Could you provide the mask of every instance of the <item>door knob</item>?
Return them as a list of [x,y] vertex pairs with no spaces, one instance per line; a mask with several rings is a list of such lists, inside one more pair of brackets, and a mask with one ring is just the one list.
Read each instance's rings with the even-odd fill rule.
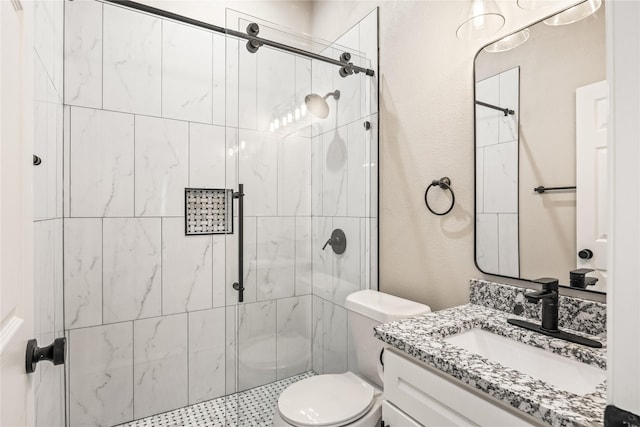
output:
[[578,252],[579,259],[587,260],[593,258],[593,252],[589,249],[583,249]]
[[66,342],[66,338],[65,337],[54,339],[53,343],[45,347],[38,347],[36,339],[32,339],[27,342],[26,357],[25,367],[27,373],[31,373],[35,372],[36,364],[44,360],[51,362],[55,365],[64,364],[65,360]]

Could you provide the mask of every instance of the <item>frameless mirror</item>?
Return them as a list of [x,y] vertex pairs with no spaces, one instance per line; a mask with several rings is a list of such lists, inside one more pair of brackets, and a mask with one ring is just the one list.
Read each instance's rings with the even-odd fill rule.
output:
[[563,21],[558,14],[484,48],[477,54],[474,67],[475,89],[475,156],[476,160],[475,237],[475,258],[477,266],[484,273],[526,280],[554,276],[564,285],[592,291],[606,292],[607,187],[606,156],[608,106],[605,63],[605,36],[604,3],[594,14],[571,24],[553,25]]

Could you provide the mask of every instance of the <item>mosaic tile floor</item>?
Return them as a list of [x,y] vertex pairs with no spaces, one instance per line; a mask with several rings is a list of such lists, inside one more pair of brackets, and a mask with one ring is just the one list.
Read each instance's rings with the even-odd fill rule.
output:
[[[120,425],[119,427],[249,427],[267,427],[272,425],[272,418],[275,412],[278,397],[287,386],[305,378],[316,375],[311,371],[305,373],[242,392],[193,405]],[[240,404],[241,412],[237,414],[238,403]],[[225,405],[226,407],[226,421],[225,418]]]

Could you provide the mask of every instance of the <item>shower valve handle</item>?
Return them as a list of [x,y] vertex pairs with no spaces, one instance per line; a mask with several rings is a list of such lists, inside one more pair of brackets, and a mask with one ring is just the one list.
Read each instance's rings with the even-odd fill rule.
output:
[[326,250],[325,249],[327,245],[331,245],[332,240],[333,239],[329,238],[322,248],[322,250]]

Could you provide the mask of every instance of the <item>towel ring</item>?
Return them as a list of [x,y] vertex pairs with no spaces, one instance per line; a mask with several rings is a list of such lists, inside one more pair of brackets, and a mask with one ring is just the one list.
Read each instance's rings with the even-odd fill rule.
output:
[[[428,209],[432,213],[436,215],[441,216],[448,214],[453,208],[455,203],[455,195],[451,187],[451,180],[447,177],[443,177],[438,180],[433,180],[427,188],[424,195],[425,204]],[[442,212],[437,212],[433,210],[430,206],[428,202],[428,193],[431,188],[438,186],[444,190],[448,190],[451,194],[452,198],[450,207],[446,211]]]

